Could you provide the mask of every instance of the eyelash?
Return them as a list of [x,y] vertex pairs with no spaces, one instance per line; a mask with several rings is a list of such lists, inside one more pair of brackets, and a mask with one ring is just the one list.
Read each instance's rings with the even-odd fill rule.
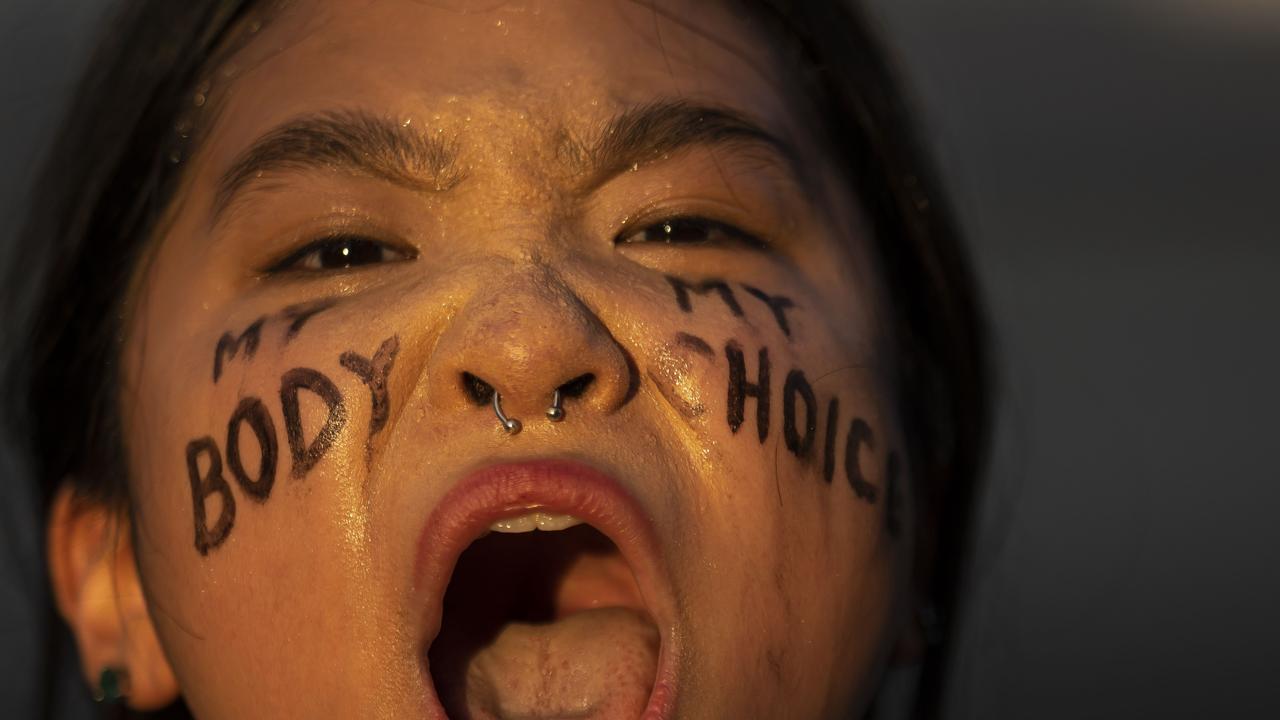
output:
[[[631,231],[625,231],[617,235],[614,241],[615,245],[630,244],[641,242],[653,242],[671,245],[686,245],[709,246],[727,244],[715,240],[714,235],[721,234],[728,240],[728,244],[744,245],[754,249],[762,250],[768,248],[768,243],[757,236],[730,224],[699,216],[690,215],[669,217],[648,224]],[[702,233],[704,237],[696,239],[681,239],[681,235],[691,231]],[[639,235],[643,235],[642,239],[632,239]]]
[[[343,234],[325,237],[310,242],[267,267],[265,273],[272,274],[291,272],[319,272],[345,270],[370,265],[408,260],[418,256],[415,252],[364,236],[353,234]],[[337,261],[326,267],[326,261]],[[376,252],[376,257],[368,254]]]
[[[342,234],[314,240],[273,263],[264,270],[269,274],[279,274],[289,272],[319,272],[345,270],[370,265],[414,259],[418,254],[362,235]],[[644,242],[671,245],[689,245],[704,246],[725,244],[714,239],[717,234],[727,239],[728,243],[744,245],[756,249],[767,249],[768,244],[758,237],[733,225],[698,216],[674,216],[651,223],[633,230],[619,233],[614,240],[615,245],[633,244]],[[692,239],[686,236],[691,232],[702,236]]]

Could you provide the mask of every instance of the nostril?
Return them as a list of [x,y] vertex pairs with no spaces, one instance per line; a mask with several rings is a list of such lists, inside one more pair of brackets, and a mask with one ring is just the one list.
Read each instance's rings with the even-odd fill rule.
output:
[[[479,406],[489,405],[493,401],[496,391],[494,386],[473,373],[462,371],[459,377],[461,388],[466,396]],[[595,380],[595,375],[591,372],[576,377],[560,385],[556,390],[565,398],[577,398],[582,396],[589,388]]]
[[575,378],[563,384],[559,388],[560,392],[566,397],[576,398],[581,396],[588,388],[595,379],[594,373],[586,373]]
[[492,401],[495,391],[494,387],[477,376],[465,371],[461,373],[461,382],[464,392],[478,405],[485,405]]

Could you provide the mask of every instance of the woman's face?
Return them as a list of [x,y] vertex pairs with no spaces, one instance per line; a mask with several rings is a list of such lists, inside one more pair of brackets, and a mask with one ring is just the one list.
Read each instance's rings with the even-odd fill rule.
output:
[[[898,634],[912,532],[907,474],[873,336],[874,284],[856,215],[794,103],[768,43],[731,13],[708,3],[390,1],[293,3],[264,25],[196,97],[207,131],[134,295],[124,370],[126,423],[139,564],[153,623],[187,701],[198,717],[520,717],[823,717],[864,706]],[[503,412],[523,425],[510,434],[494,412],[495,389]],[[562,420],[547,417],[559,389]]]

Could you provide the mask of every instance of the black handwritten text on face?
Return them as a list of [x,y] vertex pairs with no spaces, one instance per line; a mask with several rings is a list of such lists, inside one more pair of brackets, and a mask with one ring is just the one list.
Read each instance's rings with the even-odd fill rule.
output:
[[[734,317],[740,318],[746,316],[731,283],[715,278],[696,281],[689,281],[667,274],[666,279],[672,288],[678,308],[683,312],[689,314],[694,312],[693,296],[704,297],[714,294]],[[755,287],[745,284],[740,286],[751,296],[763,303],[771,312],[774,319],[786,337],[791,338],[791,327],[786,311],[795,308],[794,300],[782,295],[774,295]]]
[[369,388],[371,395],[371,413],[369,425],[368,441],[366,445],[366,463],[371,459],[373,437],[385,426],[389,418],[390,406],[388,387],[389,376],[399,349],[399,336],[393,336],[382,343],[370,359],[351,351],[345,352],[339,358],[342,366],[354,374]]
[[[729,340],[723,349],[728,371],[726,402],[726,421],[732,433],[737,434],[748,421],[747,404],[753,401],[756,437],[762,445],[771,431],[772,399],[775,377],[768,347],[761,346],[753,353],[746,352],[736,340]],[[829,485],[835,477],[837,445],[844,431],[844,473],[855,497],[873,505],[881,495],[881,489],[868,480],[861,463],[863,448],[875,452],[877,440],[873,429],[865,419],[854,417],[842,428],[839,398],[831,397],[825,405],[825,419],[822,437],[822,478]],[[788,451],[801,461],[809,460],[819,436],[818,422],[821,404],[805,372],[798,368],[791,368],[782,383],[781,399],[783,440]],[[685,314],[695,313],[695,299],[713,302],[716,297],[732,316],[742,319],[745,313],[732,284],[719,278],[688,280],[668,275],[664,277],[672,288],[677,307]],[[788,312],[796,308],[795,302],[787,296],[771,293],[754,286],[740,284],[747,294],[763,303],[786,338],[792,340],[792,326]],[[896,501],[897,456],[890,450],[883,478],[891,501]],[[710,348],[702,339],[684,332],[677,334],[677,343],[689,346],[689,337],[697,341],[699,348]],[[897,521],[891,518],[887,523],[892,531]],[[889,513],[896,518],[896,507]]]
[[[882,494],[887,494],[889,505],[886,523],[890,533],[896,533],[898,520],[897,487],[899,469],[896,453],[889,451],[882,478],[887,487],[883,490],[869,480],[862,463],[863,450],[876,451],[877,437],[870,424],[864,418],[854,416],[846,425],[842,425],[839,399],[832,396],[826,404],[822,452],[822,479],[829,484],[834,480],[838,444],[843,436],[845,479],[856,497],[869,504],[876,504]],[[775,407],[771,400],[774,374],[768,347],[761,347],[754,353],[746,353],[736,340],[725,343],[724,354],[728,368],[726,400],[726,423],[735,436],[748,423],[747,403],[753,401],[756,436],[761,445],[767,440],[771,429],[771,416]],[[795,367],[787,373],[781,392],[783,442],[787,450],[801,462],[809,459],[819,436],[818,417],[821,404],[804,371]]]
[[285,345],[292,341],[311,318],[337,304],[337,298],[324,298],[317,300],[291,305],[272,315],[264,315],[259,317],[244,330],[237,335],[229,331],[223,333],[217,342],[214,350],[213,381],[217,383],[223,372],[225,363],[238,358],[246,361],[253,358],[259,346],[264,326],[269,320],[279,320],[286,323],[283,339]]
[[[255,503],[265,503],[271,496],[276,482],[280,444],[275,423],[265,403],[258,397],[248,396],[240,399],[228,422],[225,440],[225,459],[214,436],[205,436],[190,441],[185,448],[185,460],[192,493],[195,548],[203,556],[224,543],[235,525],[237,510],[235,492],[227,477],[228,473],[241,493]],[[305,477],[328,453],[347,423],[349,414],[345,399],[336,383],[321,371],[304,367],[296,367],[284,372],[280,379],[279,395],[291,465],[290,474],[295,480]],[[371,359],[349,351],[340,355],[340,363],[369,387],[372,401],[368,434],[370,439],[386,425],[391,401],[388,390],[388,379],[399,345],[398,335],[382,342]],[[311,393],[326,407],[324,423],[309,439],[302,424],[300,395],[304,392]],[[240,445],[251,437],[259,448],[257,468],[245,468]],[[210,520],[206,506],[208,499],[219,498],[217,519]]]

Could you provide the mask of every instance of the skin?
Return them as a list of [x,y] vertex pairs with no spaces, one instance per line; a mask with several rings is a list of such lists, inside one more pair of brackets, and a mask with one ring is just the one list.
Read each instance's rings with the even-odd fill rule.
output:
[[[257,32],[213,86],[206,131],[175,206],[136,281],[123,367],[134,555],[147,613],[131,616],[123,633],[157,638],[162,651],[137,660],[136,677],[159,677],[138,702],[161,702],[179,690],[198,717],[410,717],[423,715],[421,601],[412,584],[417,539],[431,510],[459,477],[489,463],[543,457],[573,457],[615,474],[651,514],[678,595],[681,647],[678,717],[835,717],[864,709],[900,636],[915,529],[908,509],[895,536],[886,528],[885,472],[888,453],[901,444],[878,362],[874,310],[879,298],[856,210],[785,90],[791,84],[763,41],[727,11],[707,3],[557,2],[471,3],[380,2],[294,2]],[[446,191],[414,188],[337,167],[275,170],[252,182],[213,220],[219,179],[254,141],[283,122],[319,112],[364,111],[450,141],[466,176]],[[583,192],[584,175],[557,150],[559,138],[592,138],[614,114],[642,104],[676,99],[733,108],[792,145],[805,174],[759,148],[703,144],[660,156]],[[238,510],[226,541],[203,556],[192,546],[192,499],[184,450],[195,437],[212,436],[225,453],[227,421],[243,397],[262,398],[280,442],[275,487],[261,503],[230,482]],[[279,390],[282,374],[295,367],[315,368],[338,385],[348,416],[329,449],[305,476],[292,478]],[[263,271],[316,237],[338,230],[387,241],[405,256],[350,269]],[[737,434],[726,424],[727,342],[741,346],[753,381],[758,349],[768,347],[772,367],[771,432],[759,442],[752,397]],[[826,408],[833,396],[841,406],[835,466],[844,468],[844,437],[851,418],[864,418],[877,439],[859,455],[865,478],[882,491],[877,503],[858,498],[841,469],[829,485],[821,477]],[[614,243],[616,238],[678,213],[711,217],[768,240],[764,251],[722,236],[706,244]],[[803,369],[818,400],[815,450],[800,460],[783,446],[782,386],[789,370]],[[392,336],[399,344],[386,384],[390,410],[371,440],[371,387],[339,360],[348,351],[369,359]],[[458,382],[463,371],[492,382],[525,430],[510,437]],[[716,294],[692,295],[690,312],[678,308],[668,276],[701,281],[710,267],[734,292],[743,314],[737,317]],[[557,425],[541,418],[554,386],[587,371],[597,378]],[[264,316],[257,351],[225,360],[216,383],[209,370],[222,333],[238,334]],[[284,307],[334,297],[287,342]],[[787,337],[770,309],[741,285],[792,298]],[[304,392],[299,409],[307,439],[324,423],[325,405]],[[240,429],[243,465],[254,475],[260,454],[246,425]],[[681,332],[706,341],[711,356],[678,337]]]

